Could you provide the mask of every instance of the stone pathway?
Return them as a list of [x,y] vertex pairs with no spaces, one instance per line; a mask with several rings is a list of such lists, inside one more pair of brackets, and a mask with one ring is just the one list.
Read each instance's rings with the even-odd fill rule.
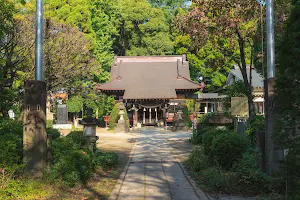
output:
[[[172,154],[173,150],[169,145],[167,141],[171,134],[180,137],[177,133],[164,133],[155,129],[151,130],[146,129],[141,132],[135,147],[134,152],[127,170],[125,178],[122,183],[118,195],[118,200],[129,200],[127,199],[141,200],[199,200],[200,198],[184,174],[183,171],[177,161]],[[188,137],[190,135],[184,134]]]

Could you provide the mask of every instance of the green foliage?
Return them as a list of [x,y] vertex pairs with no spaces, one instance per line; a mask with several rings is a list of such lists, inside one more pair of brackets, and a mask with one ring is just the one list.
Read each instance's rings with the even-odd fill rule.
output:
[[[245,152],[242,156],[238,161],[234,163],[232,171],[236,172],[235,173],[238,178],[235,184],[239,185],[239,188],[243,188],[244,193],[251,194],[255,194],[255,193],[259,194],[268,193],[272,192],[273,189],[277,189],[276,193],[277,192],[279,187],[278,187],[281,183],[283,183],[278,180],[273,179],[265,174],[259,169],[257,159],[257,154],[256,156],[254,152]],[[238,192],[242,192],[242,191],[238,191]]]
[[90,177],[93,171],[92,154],[85,145],[85,139],[82,132],[76,131],[72,131],[68,136],[64,137],[57,138],[55,141],[54,139],[52,144],[53,154],[53,165],[51,170],[50,170],[48,175],[51,180],[59,179],[63,181],[66,185],[73,186],[80,182],[85,184]]
[[14,179],[9,179],[9,178],[4,182],[1,183],[4,180],[3,177],[1,181],[0,179],[0,197],[2,199],[8,200],[23,199],[37,199],[44,198],[46,193],[45,188],[42,187],[43,183],[40,182],[42,181],[34,180],[29,178],[19,179],[18,180]]
[[24,166],[22,162],[23,158],[23,126],[20,122],[11,120],[4,120],[0,122],[0,150],[1,148],[0,155],[0,168],[3,168],[7,170],[12,174],[16,173],[16,174],[21,172],[23,170]]
[[65,137],[61,137],[54,140],[52,145],[53,151],[53,165],[51,169],[47,175],[50,180],[60,180],[66,184],[72,187],[79,183],[86,184],[92,174],[96,168],[100,167],[105,170],[113,168],[117,166],[118,156],[114,153],[105,153],[100,151],[96,149],[94,154],[90,151],[87,145],[87,141],[82,131],[73,131]]
[[59,138],[61,134],[60,134],[59,130],[55,129],[51,127],[47,127],[46,130],[47,135],[51,135],[53,140]]
[[97,151],[94,155],[94,159],[93,161],[95,165],[100,167],[104,169],[104,170],[111,169],[116,167],[118,162],[118,155],[116,153],[108,152]]
[[246,92],[244,84],[242,81],[238,81],[228,86],[227,86],[224,92],[227,96],[224,100],[224,105],[227,111],[228,110],[229,110],[231,106],[231,98],[234,97],[242,97],[246,96]]
[[76,96],[72,96],[68,101],[68,112],[80,112],[82,110],[83,102],[83,98],[81,96],[77,95]]
[[85,136],[83,135],[83,131],[73,131],[69,133],[66,137],[67,138],[75,144],[81,146],[79,147],[83,147],[86,143],[86,141],[87,141]]
[[211,147],[211,151],[214,161],[223,168],[226,169],[230,169],[235,162],[240,158],[241,158],[243,153],[247,150],[248,146],[248,141],[244,138],[234,133],[226,132],[225,133],[217,135],[215,139],[213,141]]
[[188,157],[188,158],[185,162],[185,163],[192,171],[197,173],[202,171],[203,170],[207,169],[209,166],[210,161],[206,155],[204,153],[204,149],[202,146],[198,146],[196,147],[195,147]]
[[173,44],[171,40],[171,36],[169,32],[169,25],[165,16],[164,12],[159,8],[153,8],[150,3],[146,0],[140,0],[136,1],[128,0],[119,0],[120,12],[120,22],[119,35],[116,41],[117,45],[116,44],[117,54],[120,55],[169,55],[173,53]]
[[178,35],[175,39],[175,43],[174,48],[176,54],[186,54],[189,61],[191,77],[193,81],[199,82],[200,76],[205,77],[209,77],[212,83],[207,83],[207,87],[209,90],[213,90],[219,87],[222,87],[225,83],[227,78],[227,74],[230,70],[232,65],[232,61],[225,56],[217,47],[218,46],[217,39],[209,38],[206,44],[202,45],[202,46],[199,50],[198,47],[193,47],[193,41],[190,36],[186,35]]
[[276,178],[272,178],[263,173],[259,168],[257,162],[257,156],[255,152],[247,152],[243,153],[239,159],[235,161],[232,168],[228,169],[224,169],[219,166],[208,157],[205,153],[203,147],[199,146],[194,148],[185,163],[192,172],[198,183],[207,191],[222,194],[241,195],[247,195],[251,196],[256,195],[265,195],[270,196],[271,193],[277,193],[281,190],[280,186],[282,182]]
[[204,170],[203,171],[201,180],[206,187],[212,192],[225,193],[229,194],[232,192],[236,192],[232,189],[236,188],[234,186],[234,181],[235,181],[233,172],[228,172],[221,169],[217,167],[211,167]]
[[259,132],[265,132],[265,117],[263,115],[259,115],[254,118],[255,119],[250,120],[249,125],[247,127],[246,134],[250,139],[253,146],[255,145],[256,139],[256,134]]
[[299,127],[300,115],[299,109],[300,101],[300,88],[298,82],[298,78],[300,75],[299,69],[300,65],[299,60],[300,43],[299,39],[300,29],[300,0],[291,1],[292,9],[286,24],[284,24],[285,29],[282,35],[279,45],[278,62],[276,84],[276,97],[278,108],[278,113],[280,113],[280,117],[277,123],[278,127],[278,131],[276,135],[276,143],[283,149],[288,149],[289,151],[283,166],[283,176],[287,182],[288,194],[291,199],[298,199],[300,196],[299,182],[300,174],[300,147]]

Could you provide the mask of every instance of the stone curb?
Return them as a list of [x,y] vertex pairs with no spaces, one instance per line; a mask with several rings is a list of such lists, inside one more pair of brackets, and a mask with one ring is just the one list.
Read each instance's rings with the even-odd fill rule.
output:
[[119,177],[116,185],[115,186],[114,190],[113,190],[108,199],[109,200],[117,200],[119,196],[120,191],[123,184],[123,182],[127,174],[128,169],[130,164],[135,151],[136,143],[137,145],[137,140],[135,140],[135,142],[131,151],[127,162],[125,167],[123,171]]
[[198,187],[197,186],[196,182],[195,182],[189,174],[185,167],[182,163],[182,162],[179,161],[176,155],[176,151],[172,146],[171,148],[173,149],[172,152],[175,156],[176,161],[179,165],[184,174],[188,181],[191,185],[196,194],[199,198],[201,200],[213,200],[208,194],[204,192]]
[[187,171],[185,167],[182,163],[177,160],[177,157],[176,159],[179,165],[182,170],[188,181],[191,185],[194,190],[199,198],[202,200],[212,200],[209,196],[208,194],[204,193],[201,189],[197,187],[196,183],[192,178]]

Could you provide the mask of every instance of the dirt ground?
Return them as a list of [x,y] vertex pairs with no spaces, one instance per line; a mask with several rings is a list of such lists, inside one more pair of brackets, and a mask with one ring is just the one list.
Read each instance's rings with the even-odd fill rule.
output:
[[135,142],[135,139],[139,136],[135,133],[114,133],[109,131],[103,130],[101,132],[97,130],[97,137],[98,135],[99,139],[97,142],[97,147],[102,150],[107,151],[114,152],[118,154],[119,158],[119,162],[123,168],[126,164],[128,160],[131,151]]
[[[95,199],[99,199],[103,200],[108,199],[110,194],[114,188],[116,184],[118,179],[124,168],[127,163],[130,153],[134,145],[136,137],[138,137],[136,133],[113,133],[112,131],[108,131],[104,128],[97,128],[97,136],[100,138],[97,142],[97,147],[104,151],[114,152],[118,154],[119,158],[119,167],[115,170],[106,172],[102,171],[97,171],[86,186],[79,187],[70,189],[57,189],[57,187],[53,187],[54,193],[58,193],[58,195],[54,197],[50,197],[49,199],[78,199],[82,200]],[[71,130],[61,130],[61,135],[67,135]]]

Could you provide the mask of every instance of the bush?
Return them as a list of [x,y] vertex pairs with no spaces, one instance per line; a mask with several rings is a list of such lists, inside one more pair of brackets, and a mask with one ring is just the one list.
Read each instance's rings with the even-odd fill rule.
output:
[[72,187],[77,183],[81,183],[86,184],[88,180],[97,167],[100,167],[104,169],[110,169],[116,167],[118,162],[118,157],[116,153],[102,152],[96,150],[94,154],[90,151],[87,145],[85,136],[84,136],[82,131],[73,131],[65,137],[61,137],[54,140],[52,144],[53,154],[53,164],[52,168],[49,172],[48,176],[50,180],[54,180],[59,179],[66,184]]
[[245,139],[234,133],[227,132],[227,133],[217,135],[215,139],[213,139],[211,149],[212,156],[214,160],[215,161],[224,169],[230,169],[234,163],[236,161],[240,158],[241,158],[243,153],[247,150],[248,146],[248,141]]
[[116,167],[118,163],[118,155],[115,153],[110,152],[106,152],[96,151],[94,155],[94,164],[96,167],[100,167],[104,169],[111,169]]
[[88,148],[83,146],[81,142],[79,141],[79,137],[74,137],[80,134],[76,132],[77,133],[73,133],[71,137],[62,137],[57,139],[53,141],[52,145],[53,153],[53,165],[51,170],[49,174],[50,179],[54,180],[56,179],[60,179],[66,184],[70,186],[74,186],[78,182],[85,184],[90,177],[94,169],[92,161],[92,154],[88,150]]
[[212,151],[212,146],[213,142],[217,136],[223,134],[227,134],[227,132],[225,131],[218,130],[212,127],[210,128],[208,127],[204,130],[206,130],[203,135],[202,141],[204,149],[204,153],[210,157],[211,158],[213,158]]
[[200,178],[202,183],[207,187],[209,187],[207,189],[213,191],[211,192],[225,193],[229,194],[230,193],[234,192],[235,185],[234,182],[235,181],[234,177],[234,173],[226,171],[224,171],[221,169],[217,167],[210,167],[203,171]]
[[46,130],[47,135],[52,135],[52,138],[53,140],[59,138],[61,134],[60,134],[59,130],[55,129],[51,127],[47,127]]
[[245,152],[240,159],[236,160],[238,161],[233,164],[232,171],[236,172],[236,182],[238,186],[236,191],[239,192],[246,194],[253,195],[264,193],[270,193],[274,184],[271,184],[271,178],[262,172],[259,168],[256,156],[254,152],[253,153],[249,152]]
[[204,155],[204,151],[203,147],[199,146],[197,147],[195,147],[191,153],[188,158],[185,162],[185,163],[192,171],[197,173],[200,172],[205,169],[208,168],[209,164],[209,160],[205,154]]
[[72,131],[65,137],[71,140],[74,144],[79,145],[79,147],[81,147],[85,146],[87,142],[87,138],[83,135],[83,131]]
[[191,142],[194,144],[202,144],[203,140],[203,136],[205,133],[215,129],[215,128],[206,124],[202,123],[201,124],[197,124],[197,130],[195,134],[194,132],[192,139],[191,137]]
[[0,155],[0,168],[4,168],[11,173],[14,174],[20,173],[23,169],[24,166],[22,162],[23,158],[23,126],[20,122],[12,120],[5,120],[1,122],[0,123],[0,150],[1,148]]

